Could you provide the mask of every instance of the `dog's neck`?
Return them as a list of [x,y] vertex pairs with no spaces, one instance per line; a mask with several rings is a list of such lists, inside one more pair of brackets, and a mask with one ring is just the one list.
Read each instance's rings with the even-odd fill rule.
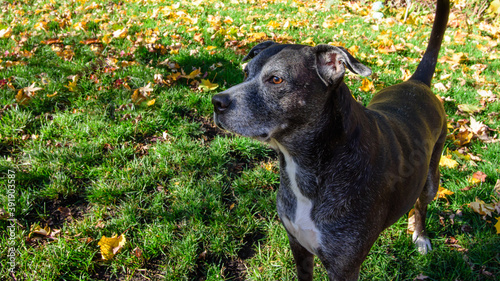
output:
[[[364,193],[354,190],[358,187],[365,186],[365,180],[371,177],[366,175],[372,172],[369,166],[374,151],[370,151],[370,139],[364,138],[365,131],[373,129],[366,109],[354,99],[346,85],[342,82],[339,88],[332,90],[324,109],[324,117],[314,125],[310,124],[310,129],[301,131],[307,133],[291,138],[287,136],[286,141],[279,139],[272,139],[269,144],[279,153],[281,182],[292,182],[289,177],[296,177],[294,181],[303,196],[311,199],[320,196],[322,190],[328,184],[330,189],[343,194],[352,193],[351,200],[345,200],[344,205],[340,206],[339,212],[344,211],[358,200],[358,196]],[[344,184],[347,177],[352,184]],[[293,169],[286,169],[292,165]],[[290,170],[293,170],[294,174],[290,174]],[[281,188],[291,188],[286,186]]]

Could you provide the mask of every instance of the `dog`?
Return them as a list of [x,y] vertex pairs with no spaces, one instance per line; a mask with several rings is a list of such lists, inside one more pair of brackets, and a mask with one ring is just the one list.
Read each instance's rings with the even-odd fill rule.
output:
[[402,83],[385,88],[375,95],[366,108],[355,101],[343,79],[347,68],[358,75],[367,76],[371,74],[371,69],[358,61],[343,48],[326,45],[309,46],[277,43],[269,41],[256,45],[243,60],[251,60],[244,69],[246,77],[243,82],[213,96],[214,120],[217,126],[231,132],[267,143],[278,152],[280,167],[280,187],[277,194],[277,211],[288,235],[290,245],[295,261],[299,280],[313,280],[313,255],[318,256],[327,271],[330,280],[358,280],[361,265],[381,232],[394,223],[414,206],[415,229],[412,237],[420,253],[424,254],[432,248],[425,229],[427,206],[434,198],[439,185],[439,163],[447,133],[446,115],[442,104],[430,89],[439,51],[446,28],[450,6],[449,0],[438,0],[434,22],[427,48],[420,63],[410,79]]

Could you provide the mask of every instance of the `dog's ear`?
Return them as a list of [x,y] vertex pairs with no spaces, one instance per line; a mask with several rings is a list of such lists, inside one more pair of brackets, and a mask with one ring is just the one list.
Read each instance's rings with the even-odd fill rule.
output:
[[278,44],[273,41],[267,41],[260,43],[252,48],[248,54],[243,58],[243,62],[253,58],[259,54],[259,53],[273,45]]
[[337,47],[329,45],[318,45],[313,48],[316,55],[316,61],[318,73],[323,80],[328,84],[333,83],[343,76],[345,72],[344,64],[351,71],[362,76],[369,76],[371,73],[371,69],[361,63],[352,56],[348,51],[341,47]]

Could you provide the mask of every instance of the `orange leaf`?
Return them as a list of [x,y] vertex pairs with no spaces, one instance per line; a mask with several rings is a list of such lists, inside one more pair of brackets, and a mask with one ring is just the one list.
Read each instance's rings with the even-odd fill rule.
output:
[[476,171],[469,180],[470,183],[475,184],[481,183],[484,182],[487,176],[486,174],[480,171]]
[[447,189],[442,187],[443,186],[439,186],[438,191],[434,199],[438,199],[442,198],[447,200],[446,196],[455,194],[451,191]]
[[373,82],[372,82],[366,78],[363,78],[362,83],[362,85],[359,89],[364,92],[367,92],[375,89],[374,88]]

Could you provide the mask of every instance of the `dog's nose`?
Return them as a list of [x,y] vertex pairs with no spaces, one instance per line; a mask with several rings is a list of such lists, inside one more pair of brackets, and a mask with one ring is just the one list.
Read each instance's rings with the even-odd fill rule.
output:
[[231,101],[229,97],[229,94],[223,93],[219,93],[221,94],[217,94],[212,97],[212,102],[214,106],[214,111],[219,114],[223,113],[229,106],[231,103]]

